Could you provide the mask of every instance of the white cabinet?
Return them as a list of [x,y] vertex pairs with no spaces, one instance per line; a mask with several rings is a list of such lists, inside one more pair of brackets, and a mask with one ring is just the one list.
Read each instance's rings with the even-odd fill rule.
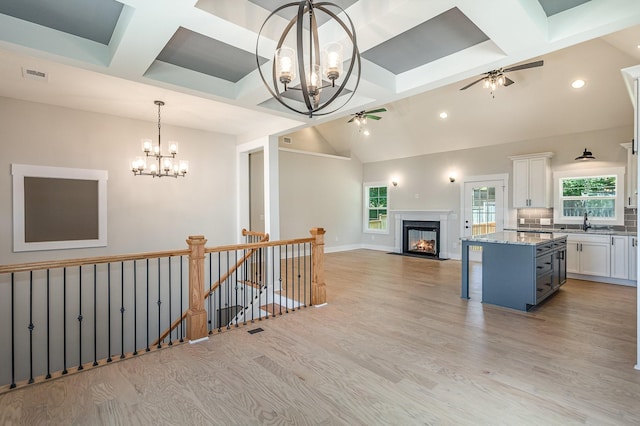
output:
[[634,236],[628,238],[628,242],[629,252],[628,260],[629,268],[628,267],[629,274],[628,279],[633,281],[637,281],[637,254],[638,238]]
[[513,162],[513,189],[514,208],[523,208],[530,207],[547,208],[552,207],[552,197],[550,163],[550,159],[554,154],[550,152],[544,153],[513,156],[509,157]]
[[611,264],[610,259],[611,249],[610,236],[603,235],[568,234],[567,241],[567,272],[571,273],[595,276],[610,277]]
[[635,208],[638,204],[638,161],[637,142],[634,141],[620,144],[627,149],[626,182],[626,190],[625,207]]
[[627,279],[629,278],[629,238],[626,236],[611,235],[611,262],[610,275],[612,278]]

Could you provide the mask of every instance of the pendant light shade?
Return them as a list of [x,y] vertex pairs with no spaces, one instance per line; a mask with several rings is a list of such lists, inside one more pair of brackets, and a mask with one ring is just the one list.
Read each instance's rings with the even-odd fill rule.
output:
[[592,152],[588,151],[587,148],[585,148],[583,154],[575,158],[575,160],[579,160],[584,161],[589,160],[593,160],[597,159],[593,156]]

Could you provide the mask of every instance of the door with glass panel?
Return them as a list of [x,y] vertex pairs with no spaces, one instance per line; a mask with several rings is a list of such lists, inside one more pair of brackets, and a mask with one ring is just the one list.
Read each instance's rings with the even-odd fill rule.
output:
[[478,235],[502,231],[504,226],[504,182],[499,180],[494,180],[490,181],[464,182],[464,221],[463,236],[469,236]]

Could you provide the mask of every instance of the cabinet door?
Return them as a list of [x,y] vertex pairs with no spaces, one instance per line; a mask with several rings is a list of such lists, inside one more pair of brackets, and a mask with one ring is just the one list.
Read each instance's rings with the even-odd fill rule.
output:
[[627,279],[629,275],[628,260],[628,237],[624,236],[611,236],[611,278]]
[[529,207],[538,207],[545,208],[549,206],[547,194],[548,194],[547,158],[535,158],[529,160]]
[[514,188],[513,192],[514,196],[514,208],[522,208],[529,207],[529,160],[527,159],[513,160],[513,182]]
[[580,273],[580,252],[579,250],[580,246],[580,242],[576,241],[571,241],[567,240],[566,265],[566,272],[571,273]]
[[556,288],[565,283],[567,278],[566,275],[566,248],[562,248],[554,251],[553,257],[554,261],[553,270],[553,287]]
[[606,243],[600,243],[584,241],[579,243],[580,245],[580,259],[579,261],[581,274],[596,276],[601,276],[610,277],[610,245]]
[[637,146],[638,142],[632,142],[636,145],[634,149],[635,154],[632,154],[630,150],[628,153],[628,168],[627,172],[628,176],[628,207],[637,207],[638,203],[638,152],[635,150]]
[[633,208],[637,207],[638,199],[638,159],[637,144],[636,140],[631,142],[624,143],[620,144],[627,150],[626,185],[626,193],[625,206],[629,208]]
[[629,255],[628,259],[629,267],[629,275],[628,279],[635,281],[637,281],[637,245],[638,239],[635,237],[629,237]]

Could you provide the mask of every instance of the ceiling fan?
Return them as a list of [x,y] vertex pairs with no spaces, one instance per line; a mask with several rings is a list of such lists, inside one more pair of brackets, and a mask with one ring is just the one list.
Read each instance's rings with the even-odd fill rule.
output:
[[491,89],[492,93],[498,86],[508,86],[516,82],[506,76],[504,73],[543,66],[543,60],[542,60],[532,62],[511,67],[494,70],[485,73],[484,76],[459,89],[460,90],[464,90],[480,82],[483,82],[483,87]]
[[350,115],[354,116],[347,122],[350,123],[355,121],[358,126],[365,125],[368,119],[377,120],[381,120],[379,119],[383,118],[377,115],[373,115],[375,114],[388,111],[384,108],[380,108],[375,110],[365,111],[361,111]]

